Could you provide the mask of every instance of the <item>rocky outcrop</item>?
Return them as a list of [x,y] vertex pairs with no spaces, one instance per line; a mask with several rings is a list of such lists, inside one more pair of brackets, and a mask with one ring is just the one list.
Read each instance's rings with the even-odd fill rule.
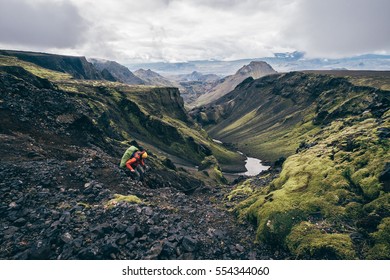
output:
[[138,69],[140,70],[135,71],[134,74],[141,79],[148,85],[168,87],[175,87],[175,84],[166,78],[157,73],[150,70]]
[[40,66],[44,68],[49,69],[56,71],[70,74],[76,79],[99,80],[104,79],[102,75],[92,64],[87,61],[85,57],[68,56],[51,54],[31,52],[16,51],[0,50],[0,55],[11,56],[16,57],[21,60],[30,62]]
[[102,72],[104,71],[108,71],[115,79],[117,81],[132,85],[143,85],[147,83],[135,75],[126,67],[114,61],[104,60],[100,60],[91,58],[89,60],[98,70]]
[[143,97],[143,102],[157,105],[156,108],[160,109],[160,113],[155,110],[157,116],[158,114],[164,113],[174,118],[180,119],[185,122],[190,122],[188,116],[184,107],[184,102],[182,98],[178,89],[176,88],[154,88],[156,89],[151,89],[149,94],[145,94]]

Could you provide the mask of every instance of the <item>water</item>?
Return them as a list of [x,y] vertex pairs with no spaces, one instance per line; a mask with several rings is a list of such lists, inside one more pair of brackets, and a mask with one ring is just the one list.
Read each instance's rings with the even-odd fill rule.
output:
[[258,158],[247,157],[245,167],[247,170],[246,172],[239,174],[242,175],[251,176],[255,176],[259,174],[261,172],[265,170],[268,170],[270,166],[268,166],[262,165],[261,160],[257,159]]
[[[266,166],[261,163],[262,161],[259,159],[250,157],[246,157],[248,158],[244,161],[246,162],[245,167],[248,170],[245,172],[237,174],[238,175],[255,176],[257,175],[261,172],[269,169],[270,167],[271,166]],[[211,139],[215,142],[221,144],[223,144],[223,142],[219,140],[215,139]],[[242,152],[238,151],[236,152],[240,154],[245,156]]]

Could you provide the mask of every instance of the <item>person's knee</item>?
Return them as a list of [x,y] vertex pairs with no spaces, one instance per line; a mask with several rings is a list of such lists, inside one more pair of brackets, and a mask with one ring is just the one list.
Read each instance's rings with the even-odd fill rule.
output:
[[137,165],[137,168],[138,172],[143,173],[145,173],[145,171],[143,167],[139,165],[138,167]]

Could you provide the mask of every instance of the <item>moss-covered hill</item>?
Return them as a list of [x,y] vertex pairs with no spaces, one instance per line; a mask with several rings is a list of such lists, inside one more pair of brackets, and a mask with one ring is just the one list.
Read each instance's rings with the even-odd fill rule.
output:
[[230,201],[236,201],[235,211],[240,218],[252,221],[257,227],[257,241],[287,248],[297,258],[361,259],[390,259],[390,183],[389,179],[390,157],[390,109],[389,92],[373,87],[357,86],[345,78],[313,74],[289,73],[267,77],[253,81],[248,80],[227,96],[208,107],[198,110],[197,117],[209,125],[208,129],[214,137],[235,143],[243,150],[270,160],[283,156],[288,156],[278,177],[267,184],[259,184],[259,180],[250,179],[238,185],[229,197]]

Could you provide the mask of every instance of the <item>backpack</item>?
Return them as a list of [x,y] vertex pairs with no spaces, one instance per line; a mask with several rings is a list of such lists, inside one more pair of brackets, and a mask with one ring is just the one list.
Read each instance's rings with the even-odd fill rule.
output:
[[134,146],[130,146],[125,152],[122,157],[120,164],[121,169],[122,168],[126,167],[126,162],[133,156],[135,152],[139,150],[138,148]]

